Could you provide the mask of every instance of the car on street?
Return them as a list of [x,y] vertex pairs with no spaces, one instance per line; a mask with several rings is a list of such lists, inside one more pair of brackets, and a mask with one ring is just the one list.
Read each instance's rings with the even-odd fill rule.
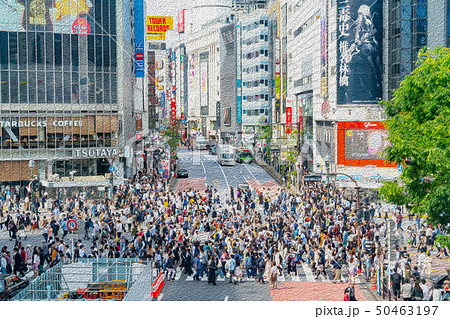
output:
[[188,171],[185,169],[181,168],[177,170],[177,177],[180,178],[188,178]]
[[217,154],[217,150],[216,146],[211,146],[209,149],[209,154],[211,155],[215,155]]

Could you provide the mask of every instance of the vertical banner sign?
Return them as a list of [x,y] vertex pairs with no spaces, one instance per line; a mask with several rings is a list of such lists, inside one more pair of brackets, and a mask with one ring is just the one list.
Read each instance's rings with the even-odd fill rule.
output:
[[286,133],[289,134],[292,132],[292,115],[293,117],[292,110],[292,106],[287,106],[286,109],[286,124],[287,122],[286,129]]
[[178,12],[178,33],[184,33],[185,31],[185,9],[184,9]]
[[136,113],[135,114],[135,119],[136,127],[136,131],[141,132],[142,130],[142,113],[138,112]]
[[237,99],[237,123],[242,123],[242,96],[238,96]]
[[176,98],[174,97],[172,97],[171,102],[171,123],[174,124],[176,116]]
[[221,113],[220,115],[220,101],[217,101],[216,104],[216,120],[217,126],[220,130]]
[[338,63],[337,92],[337,104],[376,104],[381,100],[382,96],[382,12],[383,0],[338,0],[338,13],[337,17],[338,37]]
[[208,106],[208,60],[200,62],[200,106]]
[[164,120],[165,116],[165,111],[166,97],[165,99],[166,95],[165,92],[161,92],[161,101],[162,117]]
[[144,50],[145,50],[144,37],[144,23],[143,4],[143,0],[134,0],[134,13],[135,21],[134,25],[135,35],[135,78],[143,78],[145,75]]
[[321,27],[321,93],[322,97],[326,97],[328,94],[328,76],[327,63],[328,55],[327,57],[328,44],[327,31],[328,33],[327,26],[327,0],[321,0],[321,13],[320,17]]
[[276,99],[280,99],[280,64],[278,61],[276,64],[276,70],[275,87],[275,97]]

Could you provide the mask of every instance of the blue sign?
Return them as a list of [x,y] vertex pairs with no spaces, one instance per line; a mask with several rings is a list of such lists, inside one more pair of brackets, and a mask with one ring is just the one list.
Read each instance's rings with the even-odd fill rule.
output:
[[163,174],[163,178],[166,179],[168,178],[168,173],[169,175],[168,169],[164,169]]
[[241,115],[242,111],[242,96],[238,96],[237,99],[237,123],[241,123],[242,121]]
[[175,50],[174,52],[173,50],[172,55],[172,60],[176,60]]
[[165,102],[166,104],[165,93],[163,92],[161,92],[161,102],[162,114],[162,118],[165,118]]
[[116,168],[113,166],[112,165],[109,169],[109,171],[112,172],[110,173],[115,172]]
[[135,21],[134,25],[135,39],[135,78],[145,78],[145,64],[144,59],[145,53],[144,30],[144,21],[143,4],[143,0],[134,0],[134,15]]
[[159,172],[162,173],[163,171],[162,167],[161,169],[160,167]]
[[401,172],[402,172],[403,168],[403,167],[400,163],[398,166],[398,171]]
[[383,0],[337,0],[337,53],[338,57],[337,92],[337,104],[378,104],[382,97],[382,67],[383,13]]

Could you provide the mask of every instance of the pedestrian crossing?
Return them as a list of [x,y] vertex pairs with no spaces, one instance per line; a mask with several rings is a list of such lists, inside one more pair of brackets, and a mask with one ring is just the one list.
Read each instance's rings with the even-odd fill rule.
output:
[[[306,263],[302,263],[297,266],[297,274],[288,274],[286,269],[282,272],[284,273],[276,278],[278,282],[327,282],[332,283],[334,280],[334,276],[333,271],[329,268],[326,269],[326,277],[322,272],[316,279],[316,277],[311,268]],[[192,277],[195,273],[190,276],[184,273],[184,271],[177,267],[175,274],[174,281],[197,281]],[[255,282],[258,278],[248,278],[246,275],[245,269],[243,269],[243,276],[241,281],[244,283],[247,282]],[[365,282],[364,276],[360,273],[355,279],[356,284],[361,284]],[[343,282],[349,282],[349,277],[347,271],[342,271],[341,280]],[[216,279],[217,282],[222,282],[229,281],[229,277],[226,276],[222,277],[219,275]],[[206,272],[200,279],[199,281],[207,282],[208,280]],[[153,277],[156,278],[158,274],[156,268],[153,271]],[[267,283],[270,279],[265,277],[264,279]]]

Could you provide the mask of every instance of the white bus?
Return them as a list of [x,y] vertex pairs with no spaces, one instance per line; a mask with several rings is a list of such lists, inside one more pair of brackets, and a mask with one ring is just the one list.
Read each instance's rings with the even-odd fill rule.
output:
[[223,166],[224,165],[229,165],[231,166],[236,165],[235,156],[235,150],[233,146],[229,145],[220,144],[217,148],[217,159],[219,164]]
[[197,137],[196,140],[196,145],[198,150],[205,150],[207,149],[207,145],[206,140],[204,137]]

